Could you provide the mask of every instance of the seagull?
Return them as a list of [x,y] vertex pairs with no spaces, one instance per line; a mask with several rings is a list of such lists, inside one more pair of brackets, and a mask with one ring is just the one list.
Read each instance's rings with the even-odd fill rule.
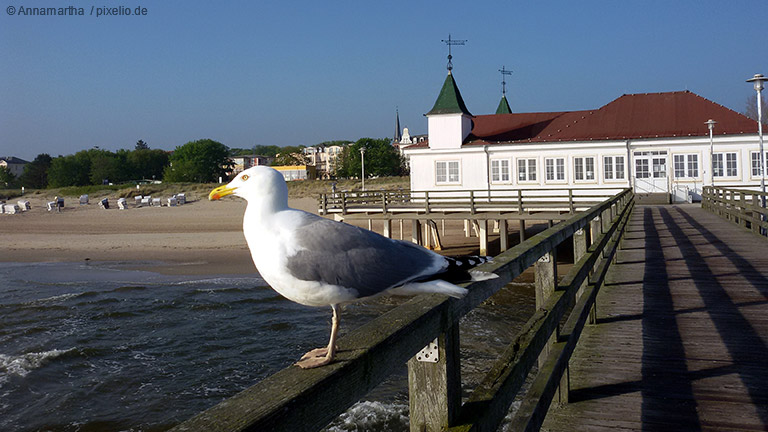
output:
[[358,227],[324,218],[315,214],[288,207],[288,192],[284,177],[277,170],[264,166],[255,166],[240,173],[230,182],[211,191],[208,198],[215,201],[230,194],[247,200],[243,223],[243,232],[254,263],[261,276],[274,290],[291,301],[308,306],[330,306],[332,310],[331,335],[327,347],[315,349],[304,355],[295,365],[305,369],[319,367],[333,362],[336,352],[336,342],[340,321],[340,305],[385,294],[410,295],[425,293],[438,293],[458,298],[463,297],[468,290],[453,284],[473,280],[483,280],[498,277],[494,274],[469,269],[489,260],[487,256],[445,257],[413,243],[391,239]]

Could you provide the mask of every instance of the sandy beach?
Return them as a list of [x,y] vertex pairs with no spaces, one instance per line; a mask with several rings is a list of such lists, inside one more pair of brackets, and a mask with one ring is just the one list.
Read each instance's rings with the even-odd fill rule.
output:
[[[127,210],[117,210],[116,200],[110,196],[110,209],[101,209],[98,204],[100,197],[91,197],[90,204],[80,205],[74,197],[67,198],[61,212],[47,212],[45,203],[54,198],[38,195],[25,197],[30,203],[31,209],[16,215],[0,214],[0,262],[54,262],[111,261],[129,264],[129,268],[148,270],[166,274],[250,274],[256,272],[242,233],[242,219],[246,202],[233,196],[217,201],[209,201],[206,196],[188,195],[188,203],[180,206],[140,207],[129,201]],[[443,242],[448,248],[442,252],[451,255],[477,253],[478,241],[476,237],[464,238],[460,220],[447,227]],[[315,198],[297,198],[288,200],[291,207],[317,213],[317,202]],[[393,237],[400,238],[400,228],[396,222],[393,226]],[[404,228],[405,240],[410,238],[410,223],[406,222]],[[381,233],[381,223],[374,222],[373,229]],[[491,243],[498,242],[498,236],[491,236]],[[367,227],[367,223],[361,222],[359,226]]]
[[[131,202],[127,210],[117,210],[115,199],[110,199],[110,209],[100,209],[97,198],[91,198],[91,204],[81,205],[73,198],[65,199],[65,206],[60,213],[46,211],[45,203],[53,197],[24,197],[30,201],[31,210],[16,215],[0,214],[0,262],[74,262],[87,260],[100,261],[136,262],[136,267],[167,274],[246,274],[255,272],[242,231],[242,218],[246,202],[231,196],[219,201],[209,201],[204,197],[189,197],[186,205],[172,207],[137,207]],[[291,199],[291,207],[317,212],[316,200],[312,198]]]

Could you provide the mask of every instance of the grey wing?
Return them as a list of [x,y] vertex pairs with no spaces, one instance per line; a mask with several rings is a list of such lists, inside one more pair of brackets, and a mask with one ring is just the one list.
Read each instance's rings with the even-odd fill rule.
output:
[[296,233],[297,242],[302,249],[295,255],[289,257],[287,267],[294,277],[304,280],[316,280],[357,290],[360,297],[372,296],[390,288],[396,287],[408,282],[421,280],[444,270],[448,265],[447,259],[412,243],[390,239],[370,231],[346,224],[325,219],[315,215],[307,215],[308,221],[299,228]]

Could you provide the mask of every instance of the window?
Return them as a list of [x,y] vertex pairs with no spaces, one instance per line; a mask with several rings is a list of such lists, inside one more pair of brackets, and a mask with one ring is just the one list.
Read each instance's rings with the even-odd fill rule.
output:
[[536,159],[518,159],[518,181],[522,182],[529,181],[536,181]]
[[621,180],[625,178],[625,173],[624,156],[604,156],[604,180]]
[[498,159],[496,160],[491,160],[491,178],[492,182],[510,182],[510,161],[507,159]]
[[583,180],[595,180],[595,168],[594,157],[575,157],[574,160],[574,176],[576,181]]
[[699,176],[698,163],[698,154],[676,154],[674,157],[674,178],[695,178]]
[[713,175],[716,177],[735,177],[738,175],[737,158],[737,153],[717,153],[713,154]]
[[[761,166],[760,156],[759,152],[751,152],[751,173],[752,177],[760,177],[761,175],[760,164]],[[765,157],[765,161],[768,165],[768,152],[766,152]],[[768,174],[768,171],[765,173]]]
[[565,158],[549,158],[545,160],[545,173],[547,181],[565,181]]
[[436,183],[460,183],[459,166],[459,161],[437,161],[435,170],[436,174]]
[[636,165],[635,170],[637,178],[650,178],[649,162],[648,159],[635,159]]

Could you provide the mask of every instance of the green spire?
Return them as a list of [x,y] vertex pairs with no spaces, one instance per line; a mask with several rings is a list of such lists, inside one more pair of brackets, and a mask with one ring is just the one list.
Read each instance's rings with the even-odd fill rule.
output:
[[432,109],[426,115],[441,114],[449,114],[462,113],[471,116],[471,114],[466,107],[460,93],[455,81],[452,75],[449,71],[439,95]]
[[496,111],[496,114],[509,114],[511,113],[511,109],[507,100],[506,96],[502,96],[502,97]]

